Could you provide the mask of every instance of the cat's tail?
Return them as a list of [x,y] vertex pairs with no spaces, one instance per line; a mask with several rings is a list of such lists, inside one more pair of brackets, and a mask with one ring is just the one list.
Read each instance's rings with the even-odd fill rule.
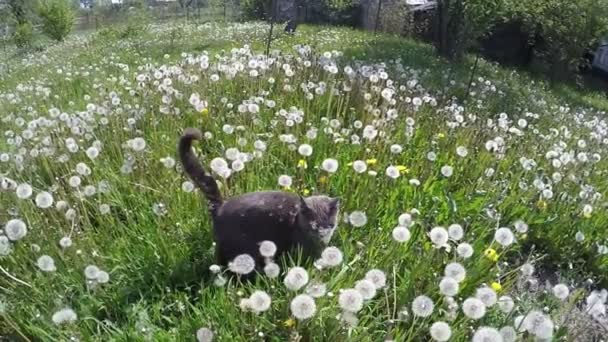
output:
[[192,140],[202,140],[202,134],[198,129],[192,128],[186,128],[181,137],[178,144],[178,153],[185,171],[188,175],[204,194],[209,202],[209,208],[212,216],[215,216],[223,201],[219,188],[214,178],[206,173],[198,159],[196,157],[192,150]]

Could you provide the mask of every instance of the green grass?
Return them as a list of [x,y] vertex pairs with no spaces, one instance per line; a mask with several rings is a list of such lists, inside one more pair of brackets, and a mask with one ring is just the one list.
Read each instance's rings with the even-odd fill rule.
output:
[[[258,78],[239,72],[233,80],[217,70],[218,64],[246,63],[264,49],[267,26],[259,23],[207,25],[164,24],[120,38],[121,29],[111,29],[71,39],[26,59],[10,61],[12,72],[0,77],[1,151],[12,160],[0,163],[0,174],[34,188],[33,196],[23,201],[13,191],[0,192],[0,225],[16,217],[27,223],[28,236],[11,244],[11,253],[0,258],[0,265],[13,276],[0,278],[0,335],[19,340],[69,340],[158,341],[193,340],[197,328],[210,327],[221,341],[270,340],[336,341],[429,340],[429,326],[436,321],[447,321],[446,301],[437,288],[447,262],[460,261],[468,271],[456,301],[464,300],[483,284],[502,283],[500,295],[509,294],[520,277],[519,265],[534,260],[538,279],[565,282],[578,289],[589,276],[595,280],[594,289],[608,286],[608,258],[597,251],[607,240],[605,199],[581,199],[581,185],[591,185],[596,193],[606,196],[605,114],[606,100],[566,88],[559,92],[532,78],[483,61],[467,96],[472,60],[455,66],[435,57],[431,47],[400,38],[331,27],[299,27],[296,36],[276,35],[272,55],[281,65],[270,65]],[[176,142],[183,128],[193,126],[212,133],[213,137],[196,146],[205,165],[231,147],[253,154],[255,140],[265,141],[267,149],[222,183],[225,196],[266,189],[278,189],[277,178],[285,173],[294,179],[290,191],[320,193],[342,197],[342,212],[365,211],[368,221],[362,228],[341,222],[332,243],[344,253],[344,265],[319,272],[306,263],[311,279],[325,283],[333,295],[318,299],[315,318],[288,326],[283,323],[291,317],[289,303],[296,294],[287,290],[281,280],[259,276],[254,284],[241,284],[233,277],[227,285],[217,287],[208,268],[214,261],[211,229],[204,199],[180,189],[186,179],[179,166],[166,169],[160,159],[175,156]],[[388,284],[358,312],[358,326],[348,329],[339,319],[338,290],[353,287],[372,267],[385,271]],[[480,322],[465,318],[460,311],[451,323],[453,341],[471,340],[471,327],[512,325],[514,316],[527,314],[531,307],[517,301],[515,311],[507,316],[493,306]],[[453,240],[450,250],[434,248],[427,234],[433,227],[461,223],[475,254],[468,260],[457,257]],[[370,82],[369,77],[346,78],[344,66],[356,68],[365,64],[386,71],[396,90],[394,105],[382,100],[380,93],[388,81]],[[600,154],[599,162],[571,163],[557,168],[544,156],[562,142],[564,152]],[[258,315],[240,310],[239,300],[259,288],[272,296],[271,310]],[[512,227],[518,219],[530,225],[528,234],[516,234],[517,242],[505,249],[492,240],[497,227]],[[400,214],[418,210],[408,243],[399,244],[390,237]],[[34,199],[40,191],[49,191],[76,212],[73,220],[58,210],[37,208]],[[433,316],[413,318],[410,306],[414,297],[425,294],[435,300]],[[173,94],[154,85],[154,71],[161,69],[199,77],[186,83],[175,74],[160,77],[171,79]],[[110,282],[90,287],[83,272],[87,265],[95,265],[110,274]],[[532,181],[539,177],[546,183],[559,171],[564,180],[552,183],[553,198],[542,200]],[[70,306],[79,316],[74,324],[54,325],[51,319],[54,311]],[[288,134],[315,149],[310,157],[299,156],[280,136]],[[277,102],[273,109],[260,102],[260,113],[239,113],[237,106],[254,98]],[[555,322],[565,305],[549,294],[532,308],[550,307]],[[209,115],[198,114],[187,100],[194,91],[209,102]],[[15,145],[14,135],[23,135],[31,121],[42,117],[58,122],[54,125],[32,124],[33,137]],[[76,189],[68,184],[81,161],[93,170]],[[73,133],[64,121],[50,117],[53,107],[65,113],[84,130]],[[188,64],[182,53],[198,56],[207,50],[211,69],[201,71],[199,62]],[[290,126],[277,110],[303,110],[303,122]],[[56,272],[42,272],[35,263],[42,254],[55,260]],[[500,156],[485,149],[486,142],[501,136],[506,148]],[[378,175],[356,174],[348,163],[369,159],[368,169]],[[111,190],[83,197],[84,186],[98,186],[101,181],[109,182]],[[143,137],[148,145],[143,152],[132,151],[125,143],[134,137]],[[335,158],[341,166],[334,175],[319,169],[324,159]],[[357,120],[383,133],[367,142]],[[384,174],[389,164],[408,168],[394,181]],[[508,127],[520,127],[522,134],[495,126],[502,112],[509,116]],[[324,72],[325,52],[331,52],[339,73]],[[310,45],[312,53],[298,61],[295,44]],[[101,143],[101,155],[91,161],[83,151]],[[179,115],[161,113],[165,94]],[[80,148],[75,154],[67,151],[65,139],[73,136]],[[523,170],[520,158],[534,159],[537,165],[533,170]],[[498,251],[498,263],[483,256],[488,247]],[[69,235],[74,245],[62,249],[58,240]],[[286,78],[282,64],[291,64],[295,75]],[[301,85],[310,83],[313,99],[307,99]],[[415,108],[409,100],[425,98],[430,102]],[[254,54],[230,51],[249,44]],[[441,167],[453,166],[453,176],[443,177]],[[468,148],[466,157],[456,155],[458,145]],[[583,205],[593,206],[591,217],[583,216]],[[282,271],[299,262],[283,259]],[[319,130],[314,140],[305,135],[313,127]],[[103,113],[87,108],[88,103],[107,109]],[[397,111],[396,119],[386,119],[389,108]],[[120,170],[127,162],[133,168],[127,175]],[[393,144],[403,147],[400,154],[390,152]],[[582,243],[575,240],[577,231],[586,235]],[[528,120],[526,129],[517,125],[519,118]],[[167,209],[161,215],[154,208],[160,203]],[[104,215],[99,206],[109,204],[110,212]],[[236,128],[232,134],[225,133],[225,124]],[[150,77],[138,86],[138,74]],[[120,103],[111,104],[111,93],[120,98]],[[438,156],[432,162],[426,156],[431,150]],[[351,135],[357,135],[362,142],[354,145]],[[562,328],[553,335],[573,334]],[[44,150],[53,147],[53,155],[44,156]],[[69,156],[68,162],[58,162],[61,155]],[[579,138],[586,141],[586,147],[577,146]],[[216,83],[210,79],[216,72],[220,77]],[[297,166],[305,158],[307,169]],[[314,92],[323,83],[326,91]]]

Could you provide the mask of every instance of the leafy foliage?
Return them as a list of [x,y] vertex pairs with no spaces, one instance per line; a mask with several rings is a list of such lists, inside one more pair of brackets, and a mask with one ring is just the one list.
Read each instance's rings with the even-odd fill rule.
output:
[[18,23],[13,34],[13,40],[16,46],[20,48],[26,48],[31,46],[33,39],[33,27],[31,23],[27,21],[20,23]]
[[38,9],[38,14],[42,21],[43,31],[51,38],[58,41],[63,41],[66,36],[71,32],[74,22],[74,13],[71,7],[69,0],[42,0]]

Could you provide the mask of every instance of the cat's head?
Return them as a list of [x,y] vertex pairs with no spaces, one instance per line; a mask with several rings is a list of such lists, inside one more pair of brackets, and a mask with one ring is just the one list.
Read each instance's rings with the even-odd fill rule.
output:
[[300,210],[301,223],[305,225],[305,228],[310,229],[323,243],[328,244],[337,226],[340,206],[340,199],[321,195],[317,196],[301,197]]

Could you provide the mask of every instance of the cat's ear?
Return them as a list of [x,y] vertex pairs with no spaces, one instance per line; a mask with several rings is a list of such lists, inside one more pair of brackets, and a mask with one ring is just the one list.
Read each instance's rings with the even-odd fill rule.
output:
[[338,212],[340,207],[341,199],[337,197],[335,198],[330,198],[329,203],[329,214],[332,216],[336,215]]
[[299,194],[300,202],[300,211],[303,212],[307,212],[311,210],[306,202],[304,197],[300,195]]

